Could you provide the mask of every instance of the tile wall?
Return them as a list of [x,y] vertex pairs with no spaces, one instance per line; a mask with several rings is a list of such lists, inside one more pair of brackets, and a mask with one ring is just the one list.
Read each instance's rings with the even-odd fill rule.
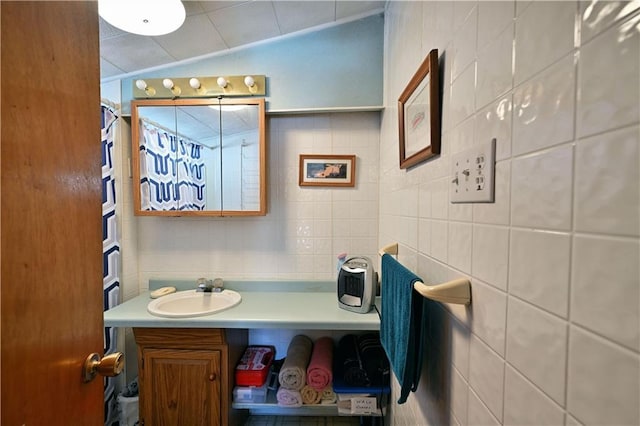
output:
[[[136,234],[137,279],[136,292],[148,288],[149,279],[158,278],[195,279],[201,276],[229,279],[335,279],[336,255],[342,252],[377,257],[379,134],[380,119],[378,111],[305,115],[271,115],[268,119],[268,216],[252,218],[177,218],[131,217],[131,233]],[[352,188],[302,187],[298,185],[299,154],[356,154],[356,186]]]
[[[425,368],[419,389],[404,405],[394,405],[392,424],[408,426],[446,424],[473,425],[525,424],[548,425],[636,425],[640,423],[640,183],[640,2],[542,1],[389,2],[385,19],[385,110],[382,115],[380,157],[380,244],[400,243],[399,260],[432,283],[467,275],[473,287],[471,307],[434,305]],[[427,53],[438,47],[443,79],[442,155],[408,171],[398,169],[396,100]],[[497,139],[496,189],[495,204],[450,204],[451,154],[493,137]]]

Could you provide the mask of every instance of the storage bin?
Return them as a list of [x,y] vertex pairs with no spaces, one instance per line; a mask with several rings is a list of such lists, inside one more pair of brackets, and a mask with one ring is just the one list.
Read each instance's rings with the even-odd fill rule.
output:
[[236,386],[233,391],[233,396],[234,402],[239,403],[262,403],[266,402],[267,392],[268,392],[267,385],[266,381],[262,386],[258,387],[254,386]]
[[255,386],[259,387],[265,384],[269,370],[275,356],[275,348],[272,346],[248,346],[245,351],[235,370],[235,381],[238,386]]

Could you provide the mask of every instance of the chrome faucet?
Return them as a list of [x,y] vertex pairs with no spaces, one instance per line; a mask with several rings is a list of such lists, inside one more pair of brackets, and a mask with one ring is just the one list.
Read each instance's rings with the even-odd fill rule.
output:
[[196,292],[220,292],[224,290],[223,285],[223,281],[220,277],[213,280],[208,280],[204,278],[199,278],[197,281],[197,287]]

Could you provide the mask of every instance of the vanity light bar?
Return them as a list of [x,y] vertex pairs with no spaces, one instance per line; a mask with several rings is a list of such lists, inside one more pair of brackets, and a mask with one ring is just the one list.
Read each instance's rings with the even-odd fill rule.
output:
[[133,80],[133,97],[137,99],[188,98],[203,98],[223,96],[264,96],[266,92],[266,77],[262,75],[243,75],[241,76],[223,76],[180,78],[159,78],[139,79]]

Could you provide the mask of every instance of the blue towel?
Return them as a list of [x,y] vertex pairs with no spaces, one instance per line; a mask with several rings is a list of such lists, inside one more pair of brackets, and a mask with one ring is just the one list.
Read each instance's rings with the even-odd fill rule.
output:
[[421,373],[426,315],[425,298],[412,288],[415,281],[423,281],[388,254],[383,254],[381,262],[381,329],[380,333],[381,341],[401,389],[398,404],[405,403],[410,391],[416,391]]

